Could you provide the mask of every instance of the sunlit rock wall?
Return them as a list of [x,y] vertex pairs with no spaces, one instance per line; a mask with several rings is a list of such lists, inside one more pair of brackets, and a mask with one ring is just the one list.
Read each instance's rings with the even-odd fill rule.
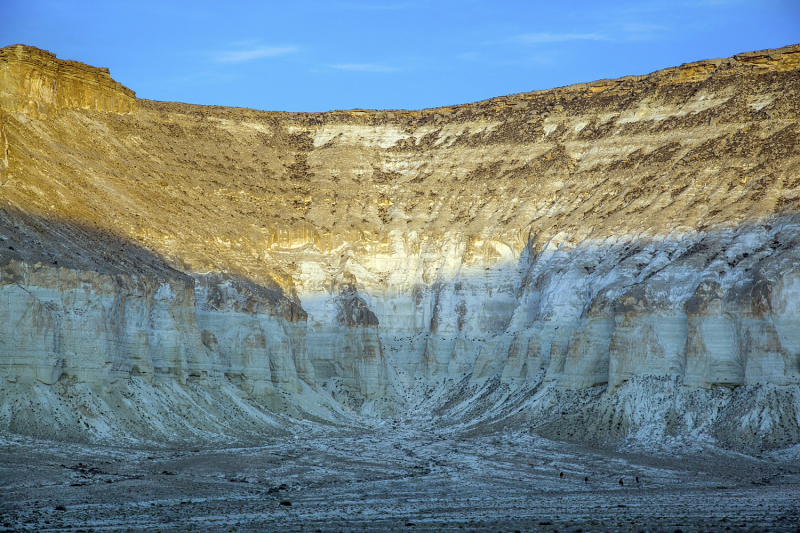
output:
[[[546,413],[565,398],[636,398],[641,380],[688,394],[708,394],[708,412],[723,412],[714,395],[761,386],[797,388],[800,377],[800,153],[800,48],[795,46],[688,64],[652,73],[421,111],[345,111],[291,114],[138,100],[101,69],[56,59],[52,54],[20,45],[0,50],[0,254],[5,260],[0,329],[1,422],[22,432],[34,422],[33,399],[47,396],[53,406],[69,398],[65,383],[137,392],[151,407],[146,416],[176,412],[182,394],[208,424],[158,420],[176,434],[235,433],[238,422],[220,430],[214,410],[229,403],[271,428],[283,424],[269,417],[287,415],[351,421],[354,414],[394,416],[436,397],[484,388],[550,395],[518,409]],[[453,408],[449,415],[476,419],[477,407]],[[755,403],[779,395],[735,393]],[[199,398],[209,390],[221,395],[214,406]],[[124,404],[108,400],[103,420]],[[797,420],[797,408],[786,405],[784,415]],[[613,415],[610,402],[594,406]],[[632,418],[618,424],[634,432]]]
[[93,67],[79,62],[58,60],[55,55],[46,51],[20,45],[15,45],[0,49],[0,101],[6,110],[36,115],[56,112],[60,109],[75,108],[124,113],[133,112],[136,108],[135,93],[112,79],[108,69]]

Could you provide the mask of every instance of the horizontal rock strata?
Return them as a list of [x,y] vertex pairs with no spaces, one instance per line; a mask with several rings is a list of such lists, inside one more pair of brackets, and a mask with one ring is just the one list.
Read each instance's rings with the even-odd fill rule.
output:
[[[782,447],[797,443],[800,407],[800,151],[800,46],[693,63],[652,73],[421,111],[342,111],[292,114],[138,100],[104,71],[19,45],[0,50],[0,217],[0,256],[5,257],[0,290],[0,424],[21,433],[118,438],[135,434],[158,440],[217,434],[233,436],[268,426],[276,432],[293,417],[353,423],[359,415],[395,416],[425,405],[446,422],[526,424],[549,436],[587,441],[702,434],[734,448]],[[68,402],[75,386],[105,407],[84,412]],[[223,425],[214,413],[230,403],[242,411]],[[176,415],[176,405],[191,405],[198,422]],[[112,398],[139,390],[127,408]],[[136,434],[133,410],[147,404]],[[59,419],[83,421],[65,434]],[[213,406],[198,398],[216,394]]]

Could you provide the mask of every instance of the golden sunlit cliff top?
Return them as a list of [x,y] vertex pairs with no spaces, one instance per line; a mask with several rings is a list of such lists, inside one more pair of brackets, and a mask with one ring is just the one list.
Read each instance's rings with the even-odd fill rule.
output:
[[153,254],[186,273],[229,272],[266,284],[273,280],[290,287],[297,258],[309,253],[341,258],[351,254],[410,255],[446,236],[458,235],[472,260],[498,261],[495,241],[518,254],[533,236],[578,242],[630,235],[664,235],[676,231],[706,231],[797,212],[800,205],[800,123],[800,45],[687,64],[649,74],[501,97],[476,103],[417,111],[336,111],[328,113],[284,113],[141,100],[110,77],[107,70],[56,59],[53,54],[19,44],[0,50],[0,187],[2,254],[81,268],[103,268],[124,259],[132,266],[142,254]]

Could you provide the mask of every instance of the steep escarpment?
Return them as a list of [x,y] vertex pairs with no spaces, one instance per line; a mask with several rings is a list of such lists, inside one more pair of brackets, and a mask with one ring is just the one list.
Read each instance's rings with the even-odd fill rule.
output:
[[[421,406],[440,414],[444,423],[525,425],[550,436],[586,441],[701,436],[740,448],[788,446],[800,442],[800,155],[800,46],[752,53],[635,76],[422,111],[345,111],[291,114],[137,100],[102,71],[25,46],[0,50],[0,146],[7,146],[0,174],[2,203],[3,311],[0,368],[3,425],[15,431],[60,436],[51,424],[36,425],[67,413],[85,426],[74,434],[130,435],[134,426],[151,439],[212,434],[240,435],[242,425],[284,427],[290,416],[352,422],[356,414],[393,416]],[[226,427],[201,395],[221,395],[214,405],[237,404],[243,413]],[[74,387],[85,387],[104,407],[83,412],[67,402]],[[150,409],[133,425],[106,421],[135,416],[111,398],[138,390],[129,405]],[[203,423],[180,417],[175,402],[189,407]]]
[[0,86],[2,90],[2,107],[7,110],[37,115],[57,113],[59,109],[72,108],[126,113],[135,111],[137,102],[134,92],[112,79],[108,69],[94,67],[74,61],[57,60],[55,55],[46,51],[20,45],[6,47],[0,50]]

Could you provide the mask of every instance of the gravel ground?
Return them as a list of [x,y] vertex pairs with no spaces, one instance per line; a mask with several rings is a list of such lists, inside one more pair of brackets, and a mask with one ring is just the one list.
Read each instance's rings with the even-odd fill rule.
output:
[[800,464],[790,456],[752,457],[700,445],[657,455],[596,449],[548,440],[526,432],[510,431],[468,436],[456,429],[440,430],[429,424],[401,420],[387,421],[367,430],[341,430],[298,423],[294,437],[268,440],[255,447],[218,449],[144,449],[66,444],[10,436],[0,439],[0,531],[242,531],[487,531],[495,532],[532,531],[800,531]]

